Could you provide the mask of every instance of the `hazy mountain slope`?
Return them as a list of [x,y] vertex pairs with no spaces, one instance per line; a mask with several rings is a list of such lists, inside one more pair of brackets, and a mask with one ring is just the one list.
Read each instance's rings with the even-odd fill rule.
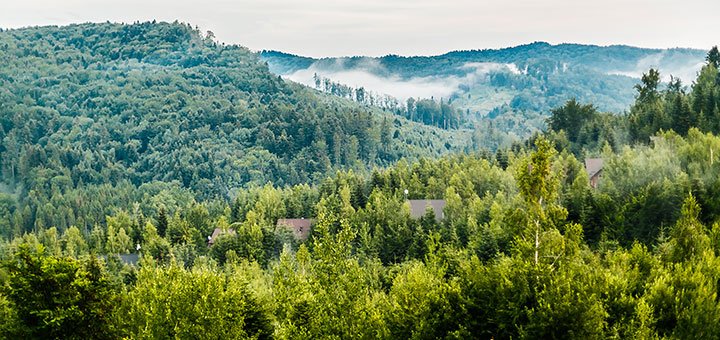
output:
[[638,82],[637,78],[651,67],[659,68],[666,81],[672,75],[679,77],[689,84],[704,61],[705,51],[688,49],[646,49],[624,46],[612,46],[606,47],[572,44],[551,45],[546,43],[535,43],[505,49],[491,50],[455,51],[443,55],[427,57],[404,57],[392,55],[378,58],[359,57],[314,59],[266,50],[260,56],[267,61],[271,70],[290,79],[313,86],[314,75],[340,83],[394,96],[402,102],[409,97],[444,98],[473,117],[489,117],[507,120],[519,115],[546,116],[551,108],[557,107],[572,98],[594,104],[602,111],[623,112],[634,99],[633,86]]

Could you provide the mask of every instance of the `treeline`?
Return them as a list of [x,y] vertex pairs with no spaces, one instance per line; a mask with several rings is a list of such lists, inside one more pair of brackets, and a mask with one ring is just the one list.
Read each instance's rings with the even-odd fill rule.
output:
[[399,109],[401,105],[396,98],[388,95],[375,93],[375,92],[367,90],[363,87],[356,88],[351,86],[332,81],[331,79],[320,76],[316,72],[313,76],[314,88],[329,94],[357,102],[366,105],[374,106],[393,112]]
[[[87,101],[59,100],[52,110],[36,106],[51,85],[23,93],[23,100],[1,108],[33,107],[37,118],[56,117],[42,124],[3,114],[4,141],[21,136],[32,142],[3,144],[3,160],[16,159],[4,167],[0,198],[0,301],[0,338],[469,338],[720,338],[720,256],[720,167],[714,159],[720,143],[712,125],[679,129],[686,117],[712,117],[706,104],[696,111],[691,103],[717,98],[717,67],[712,50],[704,71],[716,78],[700,91],[700,78],[689,92],[660,89],[653,70],[645,76],[629,116],[601,114],[594,107],[572,101],[552,113],[549,133],[508,149],[411,161],[401,160],[389,168],[370,171],[338,171],[331,177],[310,178],[312,184],[289,185],[290,179],[239,188],[226,195],[202,194],[231,182],[249,183],[238,174],[274,175],[262,158],[228,158],[226,163],[213,157],[234,144],[193,143],[188,131],[210,131],[216,141],[230,140],[218,130],[188,127],[208,116],[198,114],[187,119],[172,110],[144,120],[135,110],[98,114],[118,106],[102,104],[80,118],[69,114],[93,103],[93,83],[59,82],[70,88],[63,95],[87,95]],[[100,41],[85,38],[69,41],[103,59],[131,54],[159,62],[134,73],[148,78],[163,59],[174,70],[189,70],[168,60],[186,57],[185,52],[147,52],[118,32]],[[157,134],[145,146],[160,158],[117,158],[134,142],[119,137],[136,126],[165,127],[163,136],[177,135],[168,146],[156,147]],[[247,101],[258,95],[258,108],[285,107],[290,113],[302,105],[296,88],[270,76],[257,86],[273,84],[287,101],[263,98],[262,91],[247,91]],[[296,239],[291,231],[276,222],[283,218],[312,218],[315,223],[307,240]],[[431,210],[413,219],[408,199],[443,199],[446,203],[440,218]],[[193,173],[188,183],[169,173],[166,156],[187,148],[196,152],[175,167]],[[582,160],[599,156],[605,161],[597,187],[592,187]],[[379,138],[408,138],[393,119],[381,119]],[[45,44],[44,39],[9,39],[33,30],[1,32],[0,41]],[[690,105],[689,114],[671,114],[671,92]],[[664,117],[671,117],[655,128],[641,129],[637,117]],[[333,99],[309,96],[314,109],[336,107]],[[182,25],[148,25],[152,29],[130,36],[146,38],[159,27],[191,29]],[[230,163],[228,178],[203,174]],[[63,53],[50,52],[26,60],[38,62],[59,58]],[[260,126],[276,124],[275,115],[264,121],[246,111],[238,118],[255,117]],[[361,148],[351,136],[337,141],[346,149]],[[107,24],[97,26],[111,31],[139,27]],[[162,35],[159,45],[171,48],[174,35]],[[234,87],[217,83],[211,88],[226,88],[221,97],[233,95]],[[418,147],[437,148],[427,140],[419,132]],[[107,50],[117,38],[129,49]],[[13,72],[11,83],[26,84],[24,78]],[[224,148],[204,158],[203,151],[215,146]],[[119,82],[115,85],[138,90],[147,87]],[[223,231],[209,246],[208,238],[216,229]],[[172,77],[160,87],[182,85]],[[55,145],[78,145],[78,159],[70,148]],[[204,37],[208,49],[223,49]],[[233,132],[250,133],[232,122]],[[183,91],[210,91],[193,87]]]
[[[5,337],[35,338],[126,337],[145,338],[172,337],[256,337],[260,338],[337,337],[408,338],[460,337],[529,338],[715,338],[720,332],[715,326],[720,313],[717,300],[720,241],[719,208],[710,195],[720,168],[708,160],[708,145],[720,145],[720,138],[692,129],[687,139],[672,133],[661,135],[655,145],[627,148],[617,155],[606,149],[604,171],[598,189],[592,189],[582,165],[570,152],[557,152],[546,139],[538,139],[534,148],[507,152],[505,158],[487,153],[400,164],[364,177],[347,171],[317,185],[279,188],[268,186],[242,192],[231,205],[215,207],[196,202],[148,217],[140,212],[119,212],[107,217],[107,229],[99,226],[88,235],[75,228],[28,233],[1,244],[0,330]],[[444,218],[437,220],[431,210],[423,218],[411,219],[407,198],[445,198]],[[316,221],[309,239],[301,243],[275,222],[279,217],[312,217]],[[215,228],[236,230],[207,246],[207,234]],[[125,265],[115,254],[140,253],[139,265]]]
[[438,102],[433,98],[427,99],[419,99],[409,98],[406,103],[404,113],[405,117],[411,120],[423,122],[425,124],[436,126],[446,129],[451,128],[458,128],[464,119],[462,111],[455,108],[449,102],[442,99]]
[[[636,74],[642,60],[653,59],[658,67],[666,72],[679,72],[694,68],[703,58],[703,51],[687,49],[644,49],[625,46],[610,46],[606,47],[571,44],[552,45],[539,42],[531,44],[495,50],[469,51],[457,51],[438,56],[422,57],[407,57],[392,55],[376,58],[363,57],[314,59],[276,52],[263,52],[260,57],[267,61],[273,71],[279,74],[289,74],[312,67],[320,73],[343,71],[366,70],[369,63],[379,66],[376,70],[378,76],[396,75],[402,79],[445,79],[461,83],[455,92],[446,99],[463,112],[469,122],[488,116],[499,131],[520,140],[528,138],[535,132],[546,129],[545,120],[551,110],[563,105],[568,99],[575,98],[580,102],[594,104],[600,111],[620,113],[634,103],[633,92],[628,90],[636,83],[637,79],[621,74]],[[689,84],[693,77],[685,74],[673,74]]]
[[410,98],[404,103],[399,102],[396,98],[387,95],[379,94],[367,90],[363,87],[356,88],[333,81],[331,79],[322,77],[316,73],[313,77],[315,88],[329,94],[348,99],[363,104],[378,107],[404,117],[412,121],[420,122],[427,125],[434,126],[445,129],[458,129],[464,121],[463,112],[452,106],[450,102],[442,99],[438,102],[433,98]]

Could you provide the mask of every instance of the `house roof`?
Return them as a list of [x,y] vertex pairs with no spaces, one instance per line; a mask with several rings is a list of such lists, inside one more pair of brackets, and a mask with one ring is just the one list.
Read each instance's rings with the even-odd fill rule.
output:
[[139,254],[135,253],[130,253],[132,254],[120,254],[119,256],[122,262],[126,264],[133,265],[133,266],[137,265],[137,264],[139,260]]
[[603,159],[599,158],[589,158],[585,160],[585,168],[587,172],[589,178],[591,178],[598,174],[602,169],[603,167]]
[[223,231],[223,229],[219,228],[215,228],[211,236],[210,236],[208,240],[208,244],[211,245],[213,244],[216,238],[223,234],[228,234],[233,235],[237,234],[233,228],[228,228],[227,231]]
[[138,261],[139,263],[140,254],[136,253],[130,253],[126,254],[112,254],[99,256],[99,258],[106,260],[104,261],[108,261],[110,257],[115,257],[121,261],[122,263],[133,266],[137,266]]
[[426,209],[427,207],[431,207],[434,211],[436,220],[439,221],[444,218],[443,210],[446,204],[445,200],[408,200],[411,209],[410,214],[412,218],[420,218],[425,215]]
[[277,222],[277,226],[283,226],[288,228],[292,230],[294,235],[296,239],[301,240],[306,240],[308,237],[314,223],[313,219],[296,218],[294,219],[279,219]]

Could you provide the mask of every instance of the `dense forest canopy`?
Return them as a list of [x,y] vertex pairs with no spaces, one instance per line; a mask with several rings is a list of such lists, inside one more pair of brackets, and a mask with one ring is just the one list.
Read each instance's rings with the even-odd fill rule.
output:
[[[602,155],[607,163],[598,189],[592,189],[582,165],[571,153],[556,151],[546,139],[537,139],[537,149],[509,152],[506,162],[487,155],[450,156],[434,161],[404,162],[365,177],[349,172],[338,174],[317,187],[303,186],[280,188],[269,186],[245,191],[230,205],[216,210],[204,203],[190,202],[170,215],[145,216],[141,211],[119,211],[107,218],[107,227],[96,227],[87,235],[74,226],[63,231],[53,227],[18,236],[0,246],[6,264],[1,272],[5,285],[0,295],[1,331],[12,337],[83,337],[91,331],[106,337],[227,337],[294,338],[328,336],[346,337],[417,338],[492,336],[498,338],[575,338],[640,337],[707,338],[719,334],[713,325],[720,312],[717,301],[720,227],[717,222],[717,165],[709,164],[707,145],[720,146],[720,138],[692,129],[686,139],[672,132],[659,136],[656,145],[627,147],[617,154],[608,150]],[[274,222],[280,217],[314,216],[315,222],[310,239],[300,243]],[[407,198],[443,198],[447,203],[442,221],[431,211],[417,220],[410,216]],[[236,231],[220,237],[208,248],[206,237],[213,228]],[[116,254],[140,253],[140,266],[124,264]],[[60,292],[40,287],[65,287]],[[682,312],[702,308],[702,313]],[[100,261],[97,254],[110,254]]]
[[[468,145],[456,140],[462,129],[432,127],[281,80],[249,51],[235,46],[222,46],[184,24],[148,23],[131,25],[93,24],[0,31],[4,66],[0,66],[2,183],[0,187],[0,338],[91,338],[391,338],[571,338],[707,339],[720,337],[720,189],[719,138],[720,53],[711,49],[696,80],[689,87],[675,80],[664,86],[661,73],[650,68],[635,86],[635,101],[625,115],[602,112],[592,103],[572,99],[550,110],[545,132],[507,148],[473,151],[488,134],[470,133]],[[307,240],[279,220],[312,220]],[[443,200],[441,213],[426,205],[425,214],[413,213],[415,200]],[[598,177],[582,165],[588,157],[603,160]]]
[[453,133],[417,124],[375,109],[325,96],[307,88],[283,81],[269,72],[266,65],[245,48],[215,43],[211,34],[203,34],[183,23],[145,23],[127,25],[106,23],[0,31],[0,141],[0,192],[14,207],[18,232],[52,225],[49,220],[61,215],[67,221],[56,226],[63,228],[76,225],[89,229],[122,202],[144,201],[165,192],[199,198],[230,199],[238,188],[271,183],[286,185],[318,181],[340,168],[362,171],[391,164],[402,158],[432,157],[469,147],[469,132]]

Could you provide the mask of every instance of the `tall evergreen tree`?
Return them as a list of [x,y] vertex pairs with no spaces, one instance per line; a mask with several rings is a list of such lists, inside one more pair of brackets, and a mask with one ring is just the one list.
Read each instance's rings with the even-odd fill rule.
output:
[[707,55],[706,60],[708,64],[713,65],[716,69],[720,67],[720,51],[719,51],[717,46],[713,46]]

